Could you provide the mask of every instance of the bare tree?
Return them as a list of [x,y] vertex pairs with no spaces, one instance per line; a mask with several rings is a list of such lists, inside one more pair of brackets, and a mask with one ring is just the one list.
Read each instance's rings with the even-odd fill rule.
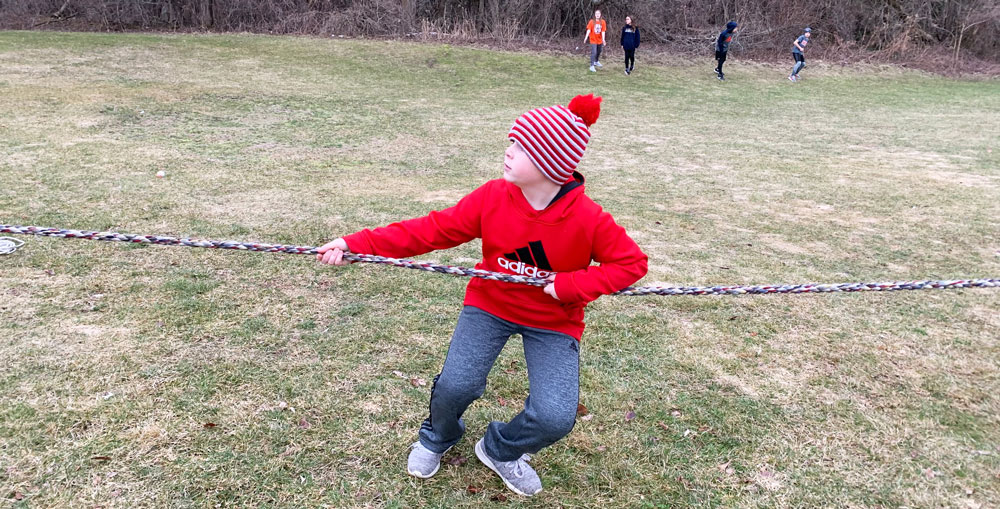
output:
[[610,25],[621,23],[626,15],[632,16],[647,39],[687,52],[706,52],[718,31],[728,20],[737,20],[743,27],[733,46],[738,51],[763,54],[787,50],[790,40],[805,26],[813,26],[820,52],[855,51],[901,58],[929,48],[942,48],[957,65],[965,54],[1000,63],[1000,4],[995,0],[773,0],[766,2],[751,0],[613,0],[32,0],[0,1],[0,28],[28,28],[66,25],[69,19],[76,29],[122,30],[141,29],[161,30],[196,29],[375,36],[403,36],[416,33],[444,37],[489,40],[506,43],[518,40],[537,42],[579,37],[595,6],[601,8]]

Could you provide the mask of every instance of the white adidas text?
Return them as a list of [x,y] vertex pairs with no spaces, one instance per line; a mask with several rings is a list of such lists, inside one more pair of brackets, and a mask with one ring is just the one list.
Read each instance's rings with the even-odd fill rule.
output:
[[516,274],[523,275],[530,277],[545,278],[553,274],[551,273],[553,272],[541,270],[534,266],[526,265],[524,262],[508,260],[502,257],[497,257],[498,264],[503,268]]

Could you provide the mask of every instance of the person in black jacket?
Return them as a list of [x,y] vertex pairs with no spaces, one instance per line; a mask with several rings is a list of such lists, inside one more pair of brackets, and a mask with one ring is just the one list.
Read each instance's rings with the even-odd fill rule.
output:
[[738,28],[738,24],[734,21],[729,21],[724,29],[718,36],[715,46],[715,57],[718,62],[715,71],[720,82],[724,80],[724,75],[722,67],[727,57],[727,53],[734,34]]
[[625,74],[630,76],[635,64],[635,50],[640,46],[640,35],[638,27],[634,25],[630,16],[626,16],[625,25],[622,30],[621,35],[621,44],[623,48],[625,56]]

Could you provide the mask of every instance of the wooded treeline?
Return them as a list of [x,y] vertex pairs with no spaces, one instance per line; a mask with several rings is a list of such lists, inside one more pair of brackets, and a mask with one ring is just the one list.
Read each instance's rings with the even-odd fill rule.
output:
[[742,26],[734,50],[757,53],[785,51],[804,26],[813,26],[815,43],[829,51],[866,51],[896,57],[932,48],[946,48],[955,59],[968,55],[993,62],[1000,60],[1000,0],[483,0],[0,0],[0,28],[29,29],[65,27],[99,30],[199,30],[354,36],[385,36],[428,35],[510,43],[520,41],[542,42],[580,37],[594,8],[601,8],[614,36],[628,14],[641,26],[644,40],[657,41],[684,51],[705,51],[726,20],[737,20]]

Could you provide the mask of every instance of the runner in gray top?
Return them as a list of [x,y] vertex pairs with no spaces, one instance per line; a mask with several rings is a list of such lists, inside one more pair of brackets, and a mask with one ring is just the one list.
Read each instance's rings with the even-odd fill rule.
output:
[[796,82],[798,79],[798,74],[805,65],[804,51],[809,42],[811,35],[811,28],[806,27],[802,35],[799,36],[793,43],[793,47],[792,52],[795,63],[791,73],[788,77],[789,81]]

